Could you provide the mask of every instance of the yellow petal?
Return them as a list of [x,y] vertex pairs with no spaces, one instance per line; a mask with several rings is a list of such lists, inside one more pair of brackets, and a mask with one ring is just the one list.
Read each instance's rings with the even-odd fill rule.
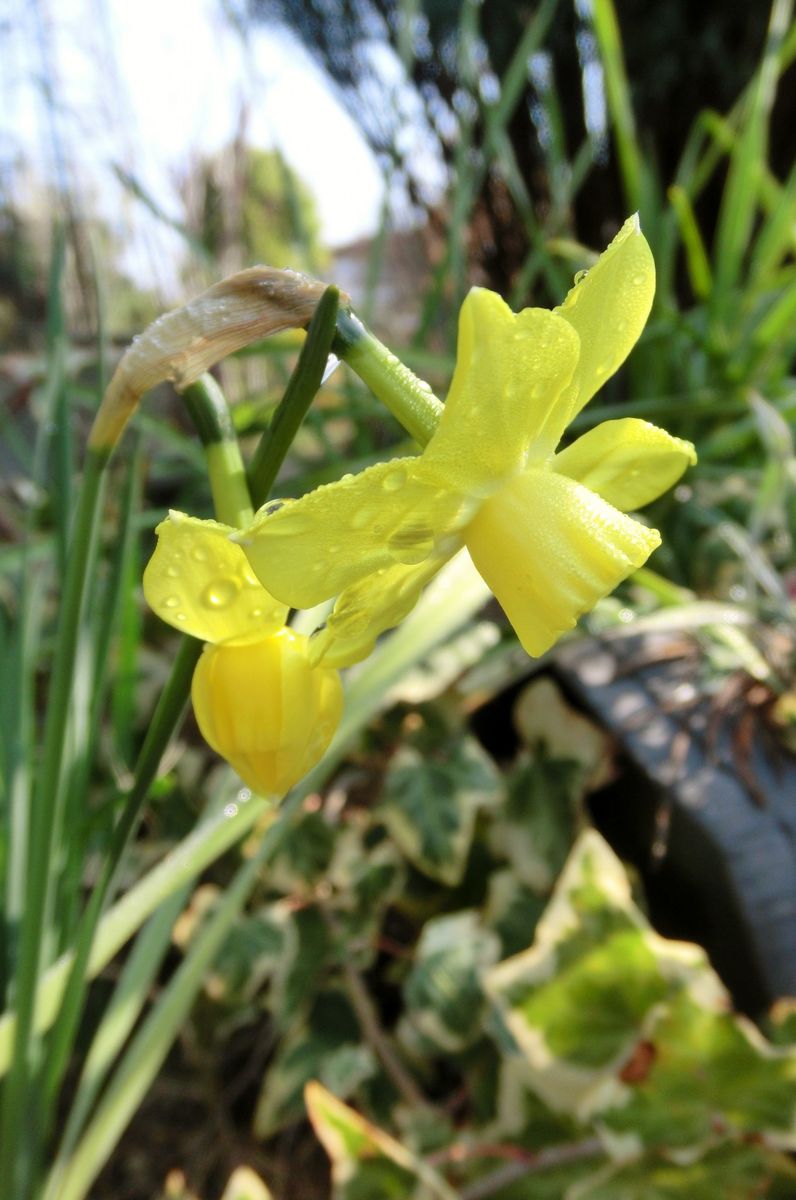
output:
[[645,421],[633,418],[626,418],[602,423],[579,438],[553,459],[554,470],[579,482],[622,511],[636,510],[649,503],[677,482],[687,467],[696,463],[696,453],[692,444],[670,435],[663,430]]
[[339,724],[343,706],[343,691],[337,672],[324,667],[314,667],[309,663],[307,639],[284,627],[277,633],[251,644],[207,646],[197,664],[192,685],[192,699],[199,728],[209,745],[232,764],[246,784],[259,793],[281,795],[312,769],[324,754]]
[[[386,630],[397,626],[413,609],[424,587],[444,564],[448,556],[434,558],[418,566],[395,565],[380,569],[370,576],[346,588],[339,597],[326,624],[313,634],[310,641],[310,656],[313,662],[322,661],[326,666],[345,667],[361,661],[370,654],[379,635]],[[460,542],[451,541],[450,554],[460,547]]]
[[572,419],[624,362],[643,330],[653,301],[655,286],[655,266],[636,214],[628,220],[595,264],[569,292],[564,302],[554,311],[577,331],[580,339],[580,355],[576,371],[559,407],[550,416],[542,440],[549,451],[555,448],[563,431]]
[[466,532],[466,544],[476,566],[502,606],[526,651],[536,657],[550,648],[563,633],[573,628],[578,618],[643,563],[660,542],[659,534],[615,509],[579,483],[547,469],[531,469],[516,478],[484,504]]
[[164,620],[183,632],[210,643],[257,639],[284,626],[288,609],[267,593],[254,575],[241,548],[229,541],[230,528],[217,522],[201,520],[173,511],[157,528],[158,542],[154,553],[144,572],[143,583],[145,596],[151,608]]
[[359,474],[322,487],[296,501],[266,505],[240,540],[253,570],[269,591],[293,607],[310,608],[370,575],[397,564],[412,565],[448,558],[451,533],[467,521],[472,511],[463,498],[429,476],[421,458],[406,458],[376,465]]
[[527,309],[515,315],[497,294],[476,287],[467,295],[460,312],[456,366],[440,423],[423,456],[429,470],[437,471],[456,489],[469,494],[487,495],[499,482],[525,465],[529,447],[572,377],[578,359],[578,339],[569,325],[545,309]]

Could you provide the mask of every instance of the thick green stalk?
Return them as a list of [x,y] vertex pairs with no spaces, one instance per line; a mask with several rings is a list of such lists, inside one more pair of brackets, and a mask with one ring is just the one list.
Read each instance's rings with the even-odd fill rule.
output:
[[307,331],[307,336],[284,394],[269,428],[261,439],[250,464],[248,473],[249,487],[255,508],[264,502],[275,482],[279,470],[312,401],[321,385],[335,335],[339,303],[339,290],[329,286],[322,295]]
[[442,413],[442,405],[428,384],[417,377],[392,353],[367,330],[353,313],[344,311],[338,315],[337,334],[332,347],[334,352],[345,361],[368,386],[419,444],[424,447],[432,437]]

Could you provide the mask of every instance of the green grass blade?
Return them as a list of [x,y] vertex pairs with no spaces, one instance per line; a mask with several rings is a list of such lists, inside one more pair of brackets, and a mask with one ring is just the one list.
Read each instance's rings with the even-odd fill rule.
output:
[[592,20],[603,68],[608,106],[614,133],[627,206],[632,211],[644,210],[641,217],[646,218],[650,216],[646,211],[645,179],[649,177],[640,151],[621,41],[621,36],[613,0],[592,0]]
[[47,1200],[83,1200],[158,1071],[188,1014],[205,976],[221,949],[229,931],[255,885],[270,847],[270,838],[266,833],[255,855],[241,867],[225,890],[217,908],[196,937],[188,953],[133,1039],[112,1078],[81,1140],[66,1162],[62,1177],[56,1181],[56,1190],[47,1192]]
[[170,945],[173,925],[188,896],[188,889],[184,887],[163,903],[141,931],[125,963],[109,1003],[87,1053],[76,1089],[70,1102],[67,1119],[55,1161],[49,1174],[45,1194],[57,1198],[64,1169],[111,1068],[140,1016]]
[[767,157],[769,117],[776,93],[782,49],[791,26],[793,13],[793,0],[773,0],[765,48],[752,90],[749,94],[741,135],[731,154],[728,176],[721,204],[715,242],[715,287],[711,296],[711,313],[714,321],[726,321],[734,303],[734,292],[749,243],[758,206],[763,165]]

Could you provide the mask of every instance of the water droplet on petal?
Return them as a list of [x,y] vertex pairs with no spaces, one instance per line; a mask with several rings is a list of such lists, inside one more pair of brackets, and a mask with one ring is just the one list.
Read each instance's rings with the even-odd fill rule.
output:
[[206,548],[201,545],[195,545],[191,551],[191,557],[197,562],[206,562],[209,556]]
[[267,529],[270,536],[288,536],[297,535],[309,531],[313,525],[311,518],[301,513],[295,513],[287,509],[278,521],[264,525],[263,530]]
[[228,607],[234,600],[238,593],[238,585],[233,579],[217,579],[205,588],[201,598],[204,605],[211,608],[220,609]]
[[227,818],[232,818],[236,816],[238,812],[238,808],[236,804],[232,803],[228,803],[224,808],[224,816]]
[[264,614],[264,610],[258,607],[250,611],[250,618],[255,619],[261,618]]
[[638,272],[632,277],[631,282],[634,286],[640,286],[644,284],[647,280],[648,276],[645,272]]
[[180,612],[176,614],[176,620],[182,622],[187,620],[186,614]]
[[386,473],[382,481],[382,486],[385,491],[392,492],[400,490],[405,484],[407,480],[407,473],[405,468],[399,466],[392,469]]
[[175,578],[179,577],[179,572],[177,568],[173,565],[169,565],[165,571],[166,576],[170,578]]
[[588,269],[582,269],[577,272],[574,277],[574,285],[578,285],[586,277],[588,273]]
[[370,524],[374,515],[374,511],[372,507],[365,505],[357,510],[353,515],[351,519],[351,527],[356,530],[362,530]]
[[178,596],[174,595],[170,595],[164,599],[163,603],[163,607],[171,609],[171,608],[175,608],[179,605],[180,601]]

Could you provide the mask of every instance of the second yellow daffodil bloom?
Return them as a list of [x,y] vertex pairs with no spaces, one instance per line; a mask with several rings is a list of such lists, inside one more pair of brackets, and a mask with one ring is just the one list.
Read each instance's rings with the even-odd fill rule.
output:
[[276,598],[304,609],[336,596],[335,610],[312,644],[315,657],[342,666],[367,656],[378,634],[404,618],[433,574],[463,545],[504,609],[529,655],[542,654],[587,611],[644,562],[661,541],[657,532],[626,514],[652,501],[672,485],[695,458],[693,446],[644,421],[631,418],[602,423],[556,454],[565,427],[626,358],[644,327],[654,295],[654,262],[635,216],[554,311],[530,308],[515,315],[496,294],[478,287],[469,293],[461,309],[456,367],[439,426],[421,455],[381,464],[278,506],[267,506],[239,537],[255,574]]
[[227,526],[174,513],[158,527],[158,546],[144,573],[144,593],[154,611],[177,629],[208,643],[195,669],[192,685],[192,702],[200,731],[211,747],[231,764],[246,784],[257,793],[281,796],[319,761],[329,744],[342,716],[343,692],[337,671],[310,663],[307,638],[286,627],[287,607],[270,596],[255,577],[240,547],[231,542]]

